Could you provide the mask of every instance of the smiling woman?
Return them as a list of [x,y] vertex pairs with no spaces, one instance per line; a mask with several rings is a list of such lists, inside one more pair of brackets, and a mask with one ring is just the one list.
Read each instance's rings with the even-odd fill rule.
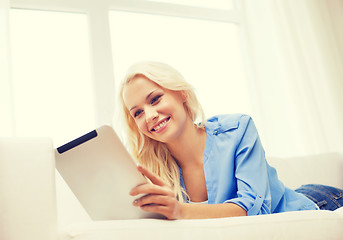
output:
[[[321,185],[308,185],[296,190],[286,187],[279,179],[275,169],[268,164],[263,147],[253,120],[250,116],[242,114],[229,114],[217,115],[205,120],[201,118],[202,114],[200,105],[190,86],[183,78],[177,70],[166,64],[158,62],[139,62],[130,68],[121,86],[120,96],[124,118],[127,128],[128,140],[131,153],[141,165],[137,169],[151,181],[133,188],[129,194],[138,198],[134,200],[133,205],[146,211],[161,214],[169,219],[212,218],[267,214],[291,211],[314,210],[335,210],[343,204],[343,200],[339,196],[343,190]],[[326,194],[318,194],[323,191],[334,192],[329,198]],[[204,204],[192,204],[197,201]],[[201,119],[200,124],[194,120]]]

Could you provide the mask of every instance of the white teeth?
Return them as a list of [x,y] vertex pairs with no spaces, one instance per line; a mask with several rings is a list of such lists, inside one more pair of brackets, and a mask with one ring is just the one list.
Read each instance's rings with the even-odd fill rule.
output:
[[155,131],[157,131],[166,124],[167,120],[164,121],[154,128]]

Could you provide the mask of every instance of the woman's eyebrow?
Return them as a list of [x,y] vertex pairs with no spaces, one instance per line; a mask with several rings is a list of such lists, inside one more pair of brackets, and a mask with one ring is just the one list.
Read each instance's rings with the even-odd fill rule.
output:
[[[146,100],[150,99],[148,98],[158,89],[156,89],[151,92],[146,96]],[[133,106],[130,110],[131,111],[136,108],[137,108],[137,106]]]

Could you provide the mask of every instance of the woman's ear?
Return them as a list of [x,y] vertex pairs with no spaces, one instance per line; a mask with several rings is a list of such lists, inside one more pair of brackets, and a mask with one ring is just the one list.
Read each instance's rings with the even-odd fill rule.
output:
[[181,96],[183,103],[187,102],[188,96],[186,92],[184,91],[180,91]]

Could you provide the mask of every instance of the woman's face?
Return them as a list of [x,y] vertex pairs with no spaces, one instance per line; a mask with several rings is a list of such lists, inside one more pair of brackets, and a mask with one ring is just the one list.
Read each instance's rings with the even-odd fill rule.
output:
[[157,84],[143,76],[136,76],[129,84],[124,87],[123,96],[125,104],[131,115],[135,121],[140,131],[145,135],[160,142],[169,143],[176,140],[182,133],[189,117],[185,110],[184,105],[183,105],[186,99],[181,92],[177,92],[165,89],[161,87]]

